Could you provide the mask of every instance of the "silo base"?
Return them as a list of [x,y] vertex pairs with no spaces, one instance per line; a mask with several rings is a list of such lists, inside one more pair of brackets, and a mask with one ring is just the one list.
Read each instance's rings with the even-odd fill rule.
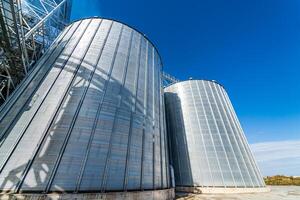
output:
[[87,200],[91,199],[96,200],[116,200],[114,199],[121,200],[172,200],[175,198],[175,194],[174,189],[162,189],[164,190],[142,191],[138,191],[118,192],[96,193],[56,193],[42,194],[34,193],[36,194],[31,193],[13,194],[1,194],[0,192],[0,200],[20,199],[25,200],[67,200],[71,199],[82,200]]
[[270,188],[266,187],[256,188],[228,188],[204,187],[176,187],[176,192],[183,192],[199,194],[226,194],[226,193],[228,194],[233,193],[231,194],[246,193],[255,193],[266,192],[270,192]]

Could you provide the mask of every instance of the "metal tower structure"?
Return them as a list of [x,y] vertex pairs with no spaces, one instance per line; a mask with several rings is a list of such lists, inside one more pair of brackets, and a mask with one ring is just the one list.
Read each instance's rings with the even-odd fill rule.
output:
[[170,85],[175,83],[180,82],[180,80],[169,74],[165,72],[164,71],[162,75],[163,77],[163,86],[166,87]]
[[30,71],[41,56],[48,48],[56,37],[69,21],[71,8],[71,0],[0,0],[0,105],[3,103],[17,86]]

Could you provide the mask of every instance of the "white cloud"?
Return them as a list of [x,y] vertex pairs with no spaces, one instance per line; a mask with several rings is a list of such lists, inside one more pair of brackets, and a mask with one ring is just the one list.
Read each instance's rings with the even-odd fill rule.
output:
[[251,148],[254,155],[263,175],[263,176],[280,174],[284,175],[299,176],[300,174],[300,140],[293,140],[295,141],[289,140],[291,141],[285,141],[267,142],[251,144]]

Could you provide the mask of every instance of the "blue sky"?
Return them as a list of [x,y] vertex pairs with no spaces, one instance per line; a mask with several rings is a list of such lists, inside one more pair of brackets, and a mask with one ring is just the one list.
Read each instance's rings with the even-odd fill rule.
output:
[[133,0],[73,0],[72,19],[91,16],[100,16],[120,20],[136,28],[147,35],[157,47],[163,59],[165,71],[184,81],[190,77],[196,78],[213,79],[224,85],[227,90],[241,122],[249,142],[254,145],[263,143],[300,140],[300,30],[300,1],[296,0],[204,0],[187,0],[183,1],[171,0],[153,0],[149,1]]

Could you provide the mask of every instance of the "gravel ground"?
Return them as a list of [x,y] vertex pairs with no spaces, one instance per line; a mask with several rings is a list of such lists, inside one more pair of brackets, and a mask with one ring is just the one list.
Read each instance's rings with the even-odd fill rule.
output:
[[271,188],[271,192],[265,193],[261,193],[239,194],[200,194],[194,195],[196,194],[177,193],[176,195],[176,199],[183,200],[300,200],[300,186],[267,186]]

